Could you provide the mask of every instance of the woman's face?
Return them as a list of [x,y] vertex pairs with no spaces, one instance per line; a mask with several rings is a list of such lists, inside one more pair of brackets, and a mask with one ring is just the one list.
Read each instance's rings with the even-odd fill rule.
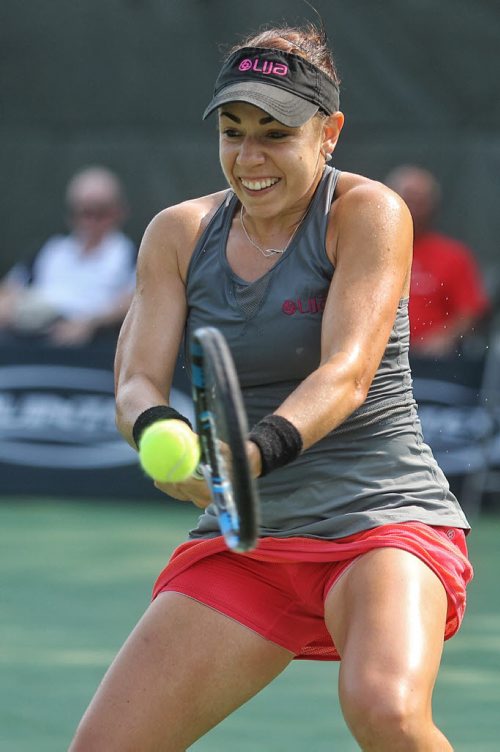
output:
[[314,117],[301,127],[293,128],[286,126],[275,120],[263,110],[247,103],[232,102],[219,109],[220,159],[224,174],[229,184],[248,212],[263,218],[274,216],[279,213],[297,209],[305,210],[313,194],[322,173],[325,162],[320,150],[325,142],[325,130],[324,121]]

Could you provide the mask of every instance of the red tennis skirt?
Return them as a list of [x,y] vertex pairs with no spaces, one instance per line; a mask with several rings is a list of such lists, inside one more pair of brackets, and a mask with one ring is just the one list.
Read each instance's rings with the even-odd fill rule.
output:
[[324,622],[324,602],[329,591],[356,558],[376,548],[385,547],[398,548],[410,552],[425,562],[440,579],[447,593],[448,607],[444,638],[449,639],[460,627],[466,604],[466,586],[474,574],[468,558],[464,530],[457,528],[430,526],[417,522],[381,526],[339,539],[329,541],[310,538],[261,538],[255,550],[244,554],[236,554],[229,551],[222,537],[184,543],[175,550],[168,564],[158,577],[153,589],[153,600],[162,592],[172,591],[184,594],[228,616],[292,652],[299,659],[336,660],[340,658]]

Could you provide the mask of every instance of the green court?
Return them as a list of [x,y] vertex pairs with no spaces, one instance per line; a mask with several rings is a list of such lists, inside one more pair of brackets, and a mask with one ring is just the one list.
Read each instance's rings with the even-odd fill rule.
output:
[[[198,514],[195,508],[180,503],[142,502],[127,504],[4,498],[0,503],[0,606],[0,752],[57,752],[66,750],[74,729],[108,664],[147,604],[152,583],[175,545],[182,540]],[[469,592],[469,608],[461,632],[447,644],[435,696],[435,715],[439,724],[452,741],[456,752],[495,752],[500,749],[500,725],[497,718],[500,706],[500,517],[485,516],[475,521],[469,544],[476,575]],[[192,748],[198,752],[220,752],[224,750],[279,752],[349,752],[358,749],[345,729],[336,698],[337,664],[296,662],[270,687]]]

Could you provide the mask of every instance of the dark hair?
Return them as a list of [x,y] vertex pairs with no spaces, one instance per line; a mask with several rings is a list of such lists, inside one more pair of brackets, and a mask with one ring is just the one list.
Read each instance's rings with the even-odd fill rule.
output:
[[243,47],[258,47],[281,50],[301,56],[321,70],[339,86],[340,80],[333,57],[332,53],[329,47],[325,28],[319,28],[310,22],[301,27],[292,27],[288,26],[264,28],[257,33],[249,36],[241,43],[232,47],[229,51],[227,57]]

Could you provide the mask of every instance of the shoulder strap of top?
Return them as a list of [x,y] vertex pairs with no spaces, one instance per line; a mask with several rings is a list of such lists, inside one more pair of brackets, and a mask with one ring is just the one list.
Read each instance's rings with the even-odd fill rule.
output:
[[203,231],[194,248],[189,264],[187,277],[189,277],[193,265],[202,252],[208,238],[214,232],[218,233],[222,231],[227,220],[227,215],[232,216],[233,210],[228,213],[227,209],[233,203],[235,196],[232,190],[228,189],[221,203]]
[[326,169],[330,171],[327,178],[326,195],[326,201],[329,208],[333,202],[337,185],[341,172],[335,168],[331,168],[327,167]]

